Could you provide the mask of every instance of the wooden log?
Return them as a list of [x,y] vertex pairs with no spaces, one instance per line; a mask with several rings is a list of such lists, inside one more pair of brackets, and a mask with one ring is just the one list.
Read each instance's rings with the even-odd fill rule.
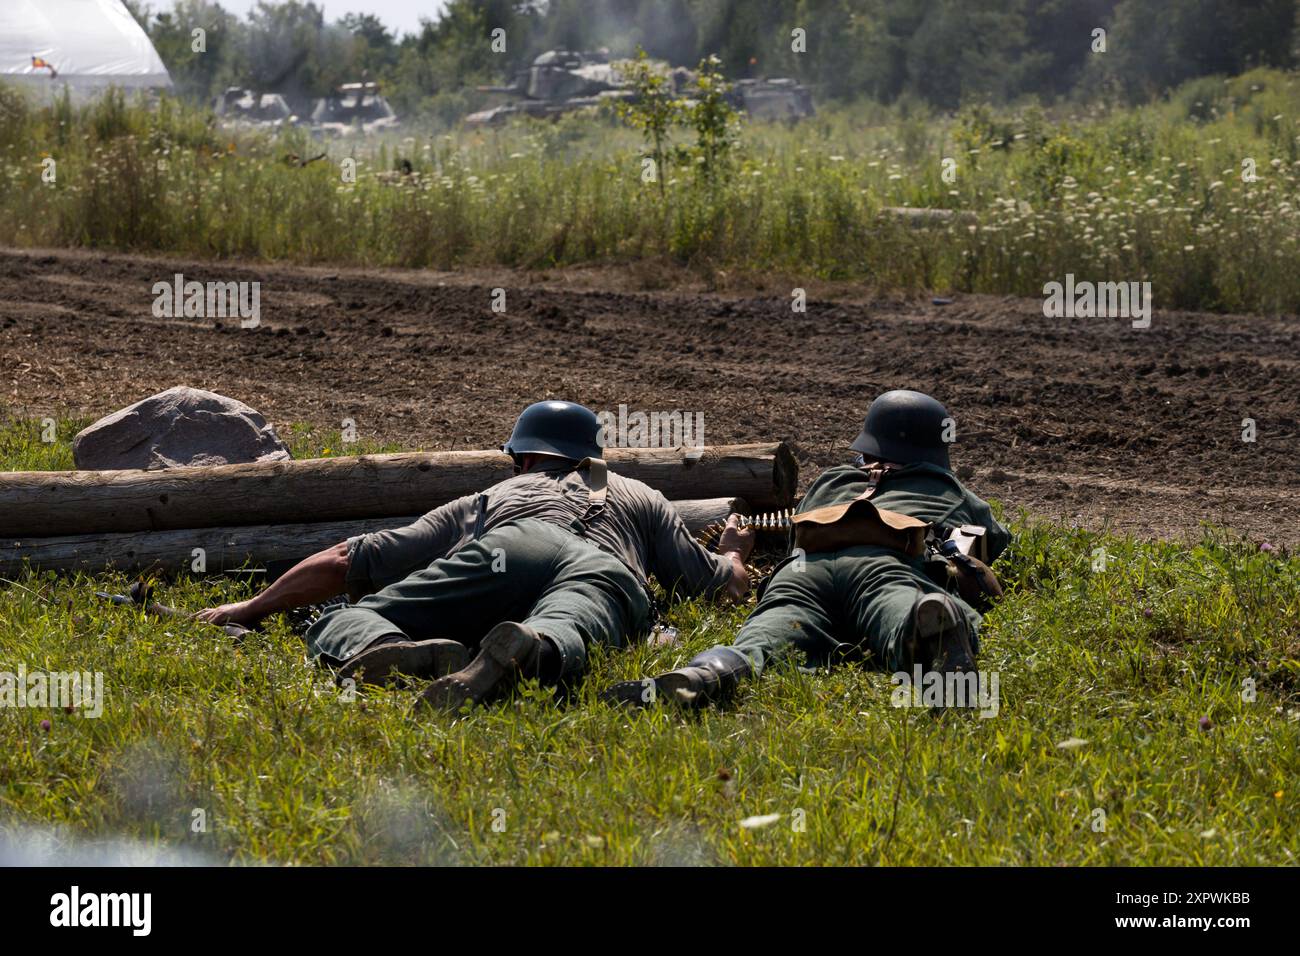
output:
[[[326,522],[45,537],[0,541],[0,573],[9,578],[21,571],[24,562],[39,570],[94,572],[110,568],[130,573],[154,569],[167,572],[193,570],[194,549],[202,549],[206,572],[212,573],[260,567],[270,562],[296,561],[352,536],[407,525],[419,516]],[[693,534],[713,523],[725,520],[732,511],[747,513],[747,503],[734,497],[672,502]]]
[[[399,454],[143,471],[10,472],[0,475],[0,540],[23,537],[353,520],[422,513],[458,497],[479,492],[511,475],[511,461],[505,454],[488,450]],[[756,511],[789,506],[797,482],[797,463],[784,443],[712,446],[689,454],[680,449],[610,449],[606,454],[612,470],[626,477],[639,479],[673,500],[742,496]]]

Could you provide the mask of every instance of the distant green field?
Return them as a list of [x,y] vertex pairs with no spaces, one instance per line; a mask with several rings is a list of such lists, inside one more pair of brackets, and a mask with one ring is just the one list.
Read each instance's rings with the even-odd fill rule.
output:
[[[179,620],[156,621],[95,601],[93,589],[126,590],[123,576],[23,575],[0,584],[0,670],[102,672],[106,701],[98,720],[56,710],[0,706],[0,829],[55,826],[89,841],[124,835],[242,863],[1043,864],[1295,864],[1299,847],[1296,781],[1300,776],[1300,558],[1212,534],[1192,545],[1145,543],[1041,524],[1021,515],[1014,549],[998,565],[1011,593],[986,620],[981,667],[999,675],[997,715],[892,707],[889,676],[849,667],[815,674],[780,666],[721,712],[621,712],[595,700],[611,682],[668,668],[733,632],[745,613],[692,602],[670,614],[686,641],[681,647],[596,655],[589,678],[574,702],[558,702],[537,686],[524,687],[511,701],[455,718],[412,711],[411,690],[341,695],[328,674],[305,664],[304,645],[282,620],[237,646],[212,629]],[[35,422],[0,426],[0,468],[67,467],[66,442],[42,448]],[[164,601],[193,609],[240,596],[248,585],[214,576],[161,584]],[[322,451],[330,437],[302,430],[296,452]],[[1106,549],[1105,571],[1093,571],[1097,548]]]
[[[972,107],[951,118],[869,104],[830,107],[797,127],[742,123],[735,161],[714,180],[697,176],[691,163],[670,163],[657,184],[642,181],[644,146],[636,135],[607,119],[582,115],[488,131],[411,132],[382,142],[313,142],[298,130],[273,139],[222,133],[204,113],[166,99],[153,111],[110,97],[91,107],[34,107],[0,87],[0,243],[21,246],[83,246],[222,257],[442,268],[503,265],[536,268],[577,263],[674,262],[707,276],[780,276],[796,285],[819,278],[856,280],[883,289],[966,291],[1040,296],[1050,280],[1151,281],[1156,308],[1300,312],[1300,86],[1296,74],[1260,69],[1229,80],[1213,77],[1191,81],[1158,105],[1127,109],[1079,108],[1074,114]],[[919,229],[881,210],[901,206],[941,208],[961,213],[947,222]],[[689,146],[690,133],[677,131],[670,146]],[[392,172],[402,159],[412,164],[410,177]],[[328,149],[327,160],[298,165]]]

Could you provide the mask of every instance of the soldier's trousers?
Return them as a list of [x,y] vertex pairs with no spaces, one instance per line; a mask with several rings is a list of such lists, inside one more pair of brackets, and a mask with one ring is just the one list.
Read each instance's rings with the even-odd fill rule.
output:
[[[899,669],[902,644],[910,624],[913,603],[923,593],[947,593],[924,573],[922,559],[911,560],[894,550],[877,546],[860,546],[788,560],[773,576],[753,613],[742,626],[732,647],[747,657],[756,675],[768,664],[790,652],[802,652],[812,664],[858,659],[894,672]],[[954,594],[949,595],[968,620],[974,651],[977,647],[980,615]]]
[[306,633],[310,654],[334,665],[347,659],[382,637],[401,636],[414,640],[450,638],[473,648],[490,628],[504,621],[523,623],[553,641],[562,656],[561,679],[584,671],[588,644],[596,643],[619,647],[649,632],[650,600],[637,578],[623,563],[567,529],[535,519],[523,519],[494,528],[450,555],[351,605],[326,612]]

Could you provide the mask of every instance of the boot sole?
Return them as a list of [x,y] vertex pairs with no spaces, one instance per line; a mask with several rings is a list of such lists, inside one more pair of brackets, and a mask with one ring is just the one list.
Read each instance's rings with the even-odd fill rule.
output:
[[[659,690],[655,681],[651,679],[637,680],[620,682],[612,686],[600,696],[607,703],[625,705],[644,709],[653,706],[657,703]],[[648,701],[646,698],[647,687],[655,687]]]
[[942,673],[970,671],[975,669],[974,655],[968,638],[966,622],[958,617],[959,612],[943,600],[925,601],[920,604],[915,613],[914,637],[916,652],[913,662],[921,662],[924,671],[932,671],[937,660],[939,665],[937,669]]
[[661,695],[668,700],[686,707],[695,707],[699,701],[701,696],[700,692],[692,688],[689,676],[674,672],[670,672],[655,680],[657,694]]
[[459,711],[466,703],[481,704],[491,692],[505,689],[517,680],[521,664],[529,660],[536,651],[540,636],[530,628],[513,622],[504,622],[495,627],[482,639],[479,652],[469,664],[433,682],[420,697],[421,701],[437,709],[454,713]]
[[468,649],[458,642],[447,640],[418,641],[386,644],[364,651],[347,662],[338,673],[338,684],[352,678],[358,682],[387,686],[399,682],[402,676],[422,678],[443,676],[464,668],[469,661]]
[[[689,676],[675,672],[669,672],[655,678],[621,682],[614,685],[602,694],[602,699],[609,703],[623,704],[643,709],[647,709],[665,701],[693,709],[700,701],[701,693],[693,688]],[[654,688],[648,699],[646,691],[650,687]]]

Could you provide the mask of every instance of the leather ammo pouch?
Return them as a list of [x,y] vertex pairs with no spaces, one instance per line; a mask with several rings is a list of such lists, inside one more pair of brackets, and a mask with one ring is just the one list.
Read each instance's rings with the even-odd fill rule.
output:
[[950,591],[955,590],[966,603],[982,613],[990,609],[995,601],[1002,597],[1003,590],[996,576],[982,558],[987,555],[987,540],[986,529],[979,526],[963,525],[954,528],[945,526],[935,528],[937,534],[928,542],[929,556],[926,565],[927,574],[939,585]]
[[985,563],[975,557],[959,554],[951,558],[936,557],[941,563],[942,579],[937,572],[930,575],[942,586],[949,589],[955,584],[957,592],[966,603],[982,613],[990,609],[996,601],[1003,596],[1003,590],[996,576]]
[[917,518],[879,508],[869,499],[870,490],[850,502],[826,506],[794,515],[792,519],[796,547],[807,553],[828,552],[861,545],[876,545],[899,551],[914,559],[924,554],[927,523]]

